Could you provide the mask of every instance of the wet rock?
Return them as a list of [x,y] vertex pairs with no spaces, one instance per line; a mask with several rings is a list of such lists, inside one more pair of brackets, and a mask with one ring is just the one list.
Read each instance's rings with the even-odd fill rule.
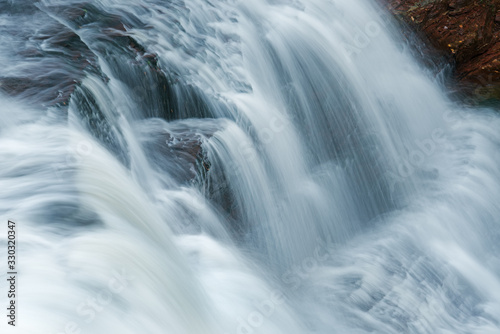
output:
[[199,182],[205,183],[207,174],[211,168],[211,163],[208,158],[207,154],[203,147],[204,142],[213,136],[213,134],[224,126],[220,120],[214,119],[194,119],[175,121],[168,123],[163,120],[156,118],[142,120],[136,126],[136,131],[141,134],[141,141],[146,151],[150,152],[153,158],[151,164],[159,171],[166,172],[166,174],[174,176],[178,182],[183,183]]
[[426,0],[422,1],[414,0],[388,0],[390,9],[397,17],[414,30],[420,33],[438,50],[448,56],[451,61],[455,63],[455,76],[459,86],[464,88],[466,92],[476,95],[478,91],[489,91],[488,95],[483,93],[482,98],[500,97],[497,93],[500,86],[500,28],[500,0]]

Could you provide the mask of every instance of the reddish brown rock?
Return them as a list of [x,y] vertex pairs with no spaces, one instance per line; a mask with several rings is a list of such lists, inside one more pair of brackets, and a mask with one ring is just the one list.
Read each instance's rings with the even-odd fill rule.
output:
[[420,32],[439,50],[447,54],[455,60],[456,69],[455,74],[459,83],[472,93],[484,97],[499,97],[500,83],[500,0],[389,0],[389,8],[395,15],[414,29]]

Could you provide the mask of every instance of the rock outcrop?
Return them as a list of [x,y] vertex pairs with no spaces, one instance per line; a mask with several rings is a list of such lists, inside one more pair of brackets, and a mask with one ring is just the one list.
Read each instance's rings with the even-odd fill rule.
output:
[[427,40],[438,50],[443,52],[455,61],[455,73],[458,83],[470,93],[481,98],[500,98],[500,0],[389,0],[389,9],[401,20],[416,31],[422,33]]

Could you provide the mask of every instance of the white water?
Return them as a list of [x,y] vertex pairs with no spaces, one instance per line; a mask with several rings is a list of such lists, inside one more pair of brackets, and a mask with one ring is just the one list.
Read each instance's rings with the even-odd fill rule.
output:
[[[387,16],[368,0],[253,1],[202,1],[104,0],[90,4],[71,1],[45,0],[35,5],[12,0],[0,4],[0,45],[0,78],[25,77],[50,84],[16,94],[0,94],[0,208],[2,225],[0,238],[5,242],[7,218],[18,224],[19,295],[17,327],[8,326],[2,307],[1,333],[246,333],[500,333],[500,169],[500,120],[494,110],[467,109],[449,100],[434,79],[413,60]],[[170,79],[159,82],[156,69],[146,65],[139,52],[116,36],[129,35],[149,52],[157,54],[159,65]],[[67,105],[54,97],[74,80],[80,82]],[[1,270],[1,305],[7,305],[5,270]],[[72,31],[82,41],[64,46]],[[204,150],[196,159],[191,151],[200,141]],[[87,59],[91,67],[79,66],[81,59]],[[1,251],[0,262],[6,263],[6,252]],[[123,22],[127,32],[120,31],[117,22]]]

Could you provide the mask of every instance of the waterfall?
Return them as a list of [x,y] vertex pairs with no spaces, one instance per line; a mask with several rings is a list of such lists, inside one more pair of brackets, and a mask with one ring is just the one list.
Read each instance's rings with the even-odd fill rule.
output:
[[[451,99],[433,71],[422,67],[391,17],[375,0],[217,0],[89,0],[3,0],[0,4],[0,179],[1,245],[7,245],[7,220],[16,221],[18,274],[16,328],[7,323],[8,270],[1,270],[2,333],[71,334],[76,333],[276,334],[283,333],[500,333],[500,140],[500,118],[494,109],[467,106]],[[7,246],[0,251],[2,269],[7,261]]]

